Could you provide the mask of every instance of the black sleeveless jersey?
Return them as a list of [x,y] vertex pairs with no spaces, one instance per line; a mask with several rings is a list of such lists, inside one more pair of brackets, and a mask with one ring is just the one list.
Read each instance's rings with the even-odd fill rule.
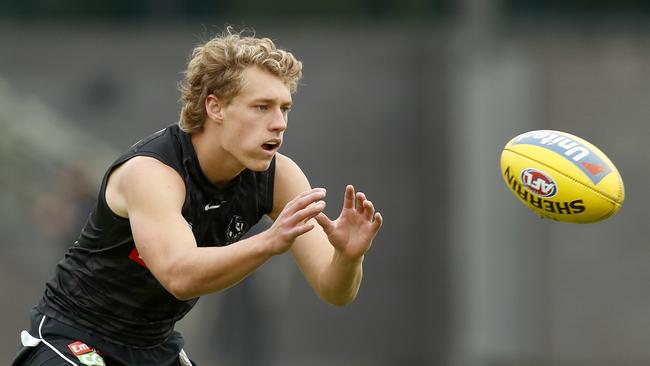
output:
[[225,187],[217,189],[202,172],[189,135],[176,125],[172,125],[140,141],[111,165],[103,179],[97,203],[78,239],[58,264],[54,276],[46,285],[45,294],[37,307],[40,312],[69,325],[82,328],[109,341],[137,348],[152,347],[162,342],[173,330],[174,324],[192,308],[199,298],[180,302],[159,283],[139,257],[135,247],[129,220],[115,215],[106,204],[105,194],[108,177],[113,169],[134,156],[147,156],[155,158],[174,169],[184,180],[186,191],[182,214],[190,226],[199,246],[223,246],[239,240],[251,227],[272,210],[275,158],[268,170],[263,172],[244,171]]

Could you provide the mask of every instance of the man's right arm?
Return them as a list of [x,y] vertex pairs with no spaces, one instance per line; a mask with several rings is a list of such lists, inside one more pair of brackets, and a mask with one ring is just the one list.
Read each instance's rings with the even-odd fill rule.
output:
[[222,290],[236,284],[273,256],[288,250],[296,236],[309,229],[304,223],[323,210],[319,205],[313,204],[322,198],[318,192],[307,192],[287,205],[286,223],[249,238],[223,247],[198,247],[190,227],[181,212],[185,197],[185,188],[181,177],[170,167],[151,157],[134,157],[115,170],[109,179],[106,196],[110,208],[117,214],[130,220],[133,237],[140,256],[152,273],[165,288],[178,299],[185,300],[205,294]]

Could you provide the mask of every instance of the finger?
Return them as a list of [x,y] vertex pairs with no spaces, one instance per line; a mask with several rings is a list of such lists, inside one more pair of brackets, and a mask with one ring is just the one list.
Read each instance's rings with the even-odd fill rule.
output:
[[351,185],[347,185],[345,190],[344,197],[344,203],[343,208],[346,209],[350,209],[354,208],[355,191],[353,186]]
[[364,206],[363,204],[366,199],[366,198],[365,194],[361,192],[357,192],[356,197],[356,208],[359,213],[362,213],[363,211]]
[[376,234],[381,227],[383,223],[383,219],[382,215],[378,212],[377,211],[374,215],[374,220],[372,224],[373,225],[372,228],[374,234]]
[[290,213],[294,213],[306,207],[314,202],[324,199],[326,195],[326,190],[322,188],[316,188],[302,193],[297,196],[284,207]]
[[369,221],[372,221],[375,211],[374,206],[370,200],[367,200],[363,202],[363,214],[365,218]]
[[290,233],[294,238],[304,234],[310,231],[315,227],[314,223],[308,222],[310,223],[302,224],[304,225],[299,225],[293,228]]
[[300,223],[303,223],[313,218],[324,210],[326,205],[324,201],[318,201],[300,210],[294,214],[290,220],[290,224],[296,225]]
[[325,233],[329,235],[334,229],[334,223],[323,213],[319,213],[315,218],[317,222],[323,229]]
[[313,188],[309,190],[302,192],[295,197],[292,201],[299,201],[308,197],[316,195],[325,195],[326,193],[326,189],[324,188],[316,187],[318,188]]

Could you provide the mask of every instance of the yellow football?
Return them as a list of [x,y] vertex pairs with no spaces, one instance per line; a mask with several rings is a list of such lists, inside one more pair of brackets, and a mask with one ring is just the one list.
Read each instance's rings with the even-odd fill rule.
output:
[[575,223],[591,223],[606,219],[619,211],[624,200],[624,185],[620,174],[615,166],[604,153],[587,141],[568,133],[550,130],[537,130],[524,133],[515,137],[506,144],[501,155],[501,173],[509,189],[519,200],[536,213],[543,217],[559,221]]

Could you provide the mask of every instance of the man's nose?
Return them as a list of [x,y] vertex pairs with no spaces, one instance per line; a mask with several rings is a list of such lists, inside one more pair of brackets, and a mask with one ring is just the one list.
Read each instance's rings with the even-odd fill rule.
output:
[[277,109],[273,115],[272,121],[270,127],[273,130],[277,130],[282,131],[286,130],[287,126],[287,117],[285,113],[284,114],[282,110],[278,109]]

